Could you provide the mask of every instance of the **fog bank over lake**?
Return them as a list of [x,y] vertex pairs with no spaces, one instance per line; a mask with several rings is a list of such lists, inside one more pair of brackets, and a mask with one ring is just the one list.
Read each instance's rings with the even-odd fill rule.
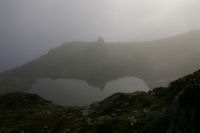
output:
[[138,91],[145,91],[149,90],[149,89],[144,82],[140,79],[132,77],[127,77],[123,78],[120,78],[120,79],[108,82],[103,90],[99,88],[88,85],[85,81],[72,79],[57,79],[59,80],[43,79],[37,80],[37,82],[33,85],[31,90],[29,92],[38,94],[44,98],[45,98],[59,104],[66,105],[83,105],[90,104],[90,103],[102,100],[107,97],[115,93],[120,92],[128,93]]

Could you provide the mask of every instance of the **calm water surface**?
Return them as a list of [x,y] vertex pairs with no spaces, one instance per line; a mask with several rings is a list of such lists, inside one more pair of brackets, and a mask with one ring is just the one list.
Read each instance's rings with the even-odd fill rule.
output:
[[123,78],[116,80],[108,82],[103,90],[91,86],[86,83],[85,81],[72,79],[57,79],[59,80],[43,79],[39,80],[33,85],[31,90],[29,92],[38,94],[44,98],[52,101],[58,104],[67,105],[83,105],[90,104],[90,103],[102,100],[107,97],[115,93],[120,92],[125,92],[125,93],[137,91],[145,91],[149,90],[149,89],[143,81],[137,78],[131,77],[125,77],[127,78]]

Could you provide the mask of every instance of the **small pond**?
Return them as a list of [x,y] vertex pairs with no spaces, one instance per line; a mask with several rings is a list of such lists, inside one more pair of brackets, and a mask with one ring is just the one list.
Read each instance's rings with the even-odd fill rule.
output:
[[85,81],[81,80],[69,79],[57,79],[59,80],[43,79],[37,80],[37,82],[33,85],[31,90],[30,91],[31,93],[35,93],[46,99],[50,100],[58,104],[67,105],[74,105],[72,106],[90,104],[90,103],[102,100],[107,97],[113,94],[118,92],[122,92],[126,93],[138,91],[145,91],[149,90],[149,89],[144,82],[140,79],[133,77],[124,77],[126,78],[121,78],[107,83],[103,90],[93,87],[89,85]]

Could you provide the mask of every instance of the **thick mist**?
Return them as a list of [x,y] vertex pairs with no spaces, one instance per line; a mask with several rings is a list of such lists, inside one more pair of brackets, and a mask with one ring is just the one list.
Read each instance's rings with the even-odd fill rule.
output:
[[16,1],[0,0],[0,50],[0,71],[7,70],[25,63],[46,53],[50,48],[54,48],[65,42],[80,40],[85,41],[94,41],[99,36],[103,36],[106,41],[139,41],[152,40],[165,37],[170,36],[191,30],[192,29],[200,29],[200,19],[199,14],[200,6],[200,2],[196,0],[153,0],[149,1],[143,0],[100,0],[52,0],[18,0]]
[[200,63],[200,0],[0,0],[0,133],[200,133],[200,103]]

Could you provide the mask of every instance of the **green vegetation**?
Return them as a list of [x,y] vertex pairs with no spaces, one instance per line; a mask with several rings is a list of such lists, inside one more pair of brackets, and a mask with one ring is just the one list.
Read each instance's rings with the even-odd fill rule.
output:
[[67,107],[56,105],[33,94],[21,93],[9,93],[0,95],[0,133],[69,133],[135,133],[199,133],[200,131],[199,125],[200,121],[200,105],[198,101],[200,100],[200,70],[194,73],[174,81],[167,87],[154,89],[148,92],[137,92],[125,94],[123,93],[117,93],[99,102],[94,103],[88,106],[80,107]]

